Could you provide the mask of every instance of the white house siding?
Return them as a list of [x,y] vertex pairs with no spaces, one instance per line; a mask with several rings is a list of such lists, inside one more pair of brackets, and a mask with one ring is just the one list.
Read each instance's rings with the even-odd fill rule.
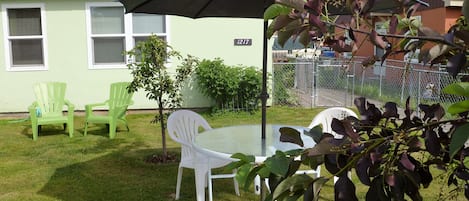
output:
[[[90,69],[88,65],[87,32],[86,15],[86,2],[115,2],[114,0],[108,1],[59,0],[29,1],[16,0],[12,1],[2,0],[0,6],[27,3],[44,3],[46,32],[48,69],[39,71],[8,71],[5,57],[4,38],[4,24],[3,17],[0,21],[0,113],[13,112],[26,112],[28,107],[34,99],[32,85],[37,82],[48,81],[62,81],[67,83],[67,98],[75,104],[77,110],[83,110],[85,104],[104,101],[108,96],[110,83],[120,81],[131,81],[130,70],[125,68],[117,69]],[[213,59],[217,57],[224,59],[226,64],[233,65],[240,64],[262,68],[262,36],[263,21],[259,19],[245,19],[223,18],[195,19],[173,16],[168,16],[168,36],[170,45],[176,50],[180,51],[183,55],[190,54],[200,58]],[[211,104],[209,100],[198,92],[197,88],[192,85],[184,91],[184,107],[205,107]],[[135,94],[132,109],[148,109],[155,108],[156,103],[148,100],[142,91]],[[234,46],[234,38],[247,38],[252,39],[252,46]],[[174,59],[168,68],[173,69],[181,62]]]

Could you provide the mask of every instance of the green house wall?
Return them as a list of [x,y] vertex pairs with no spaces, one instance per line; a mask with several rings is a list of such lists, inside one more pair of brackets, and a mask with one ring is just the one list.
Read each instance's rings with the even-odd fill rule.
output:
[[[105,101],[108,96],[110,83],[120,81],[128,81],[132,80],[129,69],[90,69],[88,65],[87,33],[86,16],[85,11],[87,2],[115,2],[115,1],[51,0],[40,1],[0,0],[0,7],[4,4],[33,3],[44,3],[46,14],[45,19],[47,36],[48,70],[42,71],[7,71],[5,62],[4,31],[3,18],[0,23],[0,113],[13,112],[25,112],[34,99],[32,85],[37,82],[48,81],[62,81],[67,83],[67,98],[75,105],[77,110],[83,110],[85,104]],[[205,59],[222,58],[229,65],[240,65],[262,67],[262,37],[263,19],[215,18],[193,19],[175,16],[168,16],[169,28],[168,33],[169,43],[175,50],[180,51],[183,55],[190,54]],[[206,107],[212,104],[209,99],[200,94],[195,84],[191,83],[184,91],[184,107]],[[156,103],[146,99],[144,91],[140,91],[134,95],[134,104],[130,109],[156,109]],[[234,46],[234,38],[247,38],[252,39],[252,46]],[[173,59],[169,66],[170,71],[174,70],[180,61]],[[269,55],[269,64],[271,59]]]

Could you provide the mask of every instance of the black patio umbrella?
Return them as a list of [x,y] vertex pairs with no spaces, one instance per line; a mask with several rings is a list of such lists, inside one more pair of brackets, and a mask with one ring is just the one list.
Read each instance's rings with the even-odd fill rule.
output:
[[[250,18],[256,18],[263,19],[265,10],[271,5],[275,3],[275,0],[119,0],[124,6],[127,13],[140,13],[185,16],[190,18],[217,17]],[[262,72],[263,76],[262,81],[262,90],[260,95],[262,115],[262,139],[265,139],[266,113],[266,103],[269,96],[267,92],[267,36],[266,34],[268,25],[267,21],[264,21],[263,54],[263,61]],[[370,10],[374,12],[392,13],[393,9],[399,6],[399,1],[385,0],[375,0],[374,7]],[[333,15],[345,15],[350,14],[350,10],[345,6],[341,6],[337,7],[329,6],[328,11]],[[408,3],[415,1],[428,6],[428,4],[420,0],[413,0]]]
[[[221,17],[244,18],[254,18],[263,19],[265,9],[275,2],[273,0],[119,0],[124,6],[127,13],[144,13],[151,14],[174,15],[188,17],[193,19],[207,17]],[[269,96],[267,92],[267,37],[266,33],[268,25],[266,20],[264,23],[263,52],[263,61],[262,72],[263,76],[262,81],[262,89],[260,94],[262,115],[262,128],[261,135],[262,139],[265,139],[266,112],[266,103]]]

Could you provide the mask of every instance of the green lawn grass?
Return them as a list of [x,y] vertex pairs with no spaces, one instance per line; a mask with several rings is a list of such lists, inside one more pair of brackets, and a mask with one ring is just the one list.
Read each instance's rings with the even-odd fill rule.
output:
[[[66,201],[124,201],[153,200],[157,201],[174,200],[178,163],[156,164],[145,162],[145,158],[155,154],[160,154],[162,145],[159,125],[150,123],[154,116],[154,112],[145,114],[132,114],[128,116],[130,131],[128,133],[122,126],[115,139],[109,140],[105,125],[91,126],[88,136],[83,136],[83,116],[75,116],[75,133],[73,138],[69,138],[67,133],[59,126],[44,126],[37,141],[33,141],[29,122],[18,122],[12,123],[10,119],[0,119],[0,201],[22,201],[26,200],[39,201],[61,200]],[[286,108],[268,108],[267,123],[308,126],[312,118],[322,109]],[[257,112],[253,114],[243,113],[213,114],[201,113],[214,128],[218,127],[241,124],[261,124],[261,112]],[[241,191],[241,197],[236,196],[230,179],[214,180],[214,200],[232,201],[259,200],[259,196],[254,194],[252,188],[247,191]],[[195,201],[194,173],[191,169],[184,170],[180,201]],[[323,191],[321,200],[333,200],[333,194],[332,181],[329,181]],[[425,193],[425,200],[435,200],[439,192],[439,186],[433,187]],[[179,145],[168,138],[167,146],[170,152],[179,153]],[[365,197],[366,186],[357,184],[360,199]],[[323,175],[328,175],[323,167]]]

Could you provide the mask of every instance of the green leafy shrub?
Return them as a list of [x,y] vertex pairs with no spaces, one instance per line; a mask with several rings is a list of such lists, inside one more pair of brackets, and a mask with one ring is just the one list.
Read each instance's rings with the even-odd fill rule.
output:
[[293,105],[297,104],[292,97],[289,92],[288,88],[293,88],[294,84],[295,72],[295,66],[292,64],[280,65],[274,66],[275,70],[274,71],[274,83],[280,83],[278,84],[274,84],[273,96],[273,100],[275,104],[282,105]]
[[234,109],[257,109],[259,100],[258,99],[261,90],[262,78],[262,73],[253,67],[235,66],[226,66],[221,58],[216,58],[215,60],[209,60],[205,59],[201,61],[195,71],[197,76],[197,82],[202,93],[214,99],[216,103],[215,108],[219,108],[230,107]]

